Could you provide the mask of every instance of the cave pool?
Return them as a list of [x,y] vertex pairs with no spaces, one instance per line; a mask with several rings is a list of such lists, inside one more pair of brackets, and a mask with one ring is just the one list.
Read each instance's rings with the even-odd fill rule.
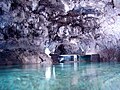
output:
[[68,64],[61,64],[48,66],[36,65],[32,65],[14,66],[0,66],[0,90],[120,90],[120,64],[118,63],[70,63]]

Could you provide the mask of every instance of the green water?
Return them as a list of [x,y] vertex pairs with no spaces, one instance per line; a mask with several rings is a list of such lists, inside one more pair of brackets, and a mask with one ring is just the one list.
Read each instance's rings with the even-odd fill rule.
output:
[[100,64],[96,63],[91,64],[89,63],[74,63],[72,64],[63,64],[50,66],[44,67],[46,66],[34,65],[19,66],[11,67],[0,67],[0,90],[120,90],[120,64],[101,63]]

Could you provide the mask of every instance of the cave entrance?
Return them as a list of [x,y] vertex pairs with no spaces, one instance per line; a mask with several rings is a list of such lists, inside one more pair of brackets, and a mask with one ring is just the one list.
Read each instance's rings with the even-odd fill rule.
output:
[[65,45],[63,44],[61,44],[57,46],[54,53],[58,54],[59,55],[63,55],[67,54],[67,52],[65,48]]

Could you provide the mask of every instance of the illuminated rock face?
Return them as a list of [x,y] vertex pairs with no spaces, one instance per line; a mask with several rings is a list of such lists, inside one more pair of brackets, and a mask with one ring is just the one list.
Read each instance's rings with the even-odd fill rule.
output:
[[62,52],[62,51],[58,49],[61,45],[63,45],[65,53],[66,54],[90,54],[99,53],[103,59],[108,60],[113,60],[118,58],[117,55],[119,55],[119,42],[120,36],[119,38],[120,29],[119,31],[120,25],[120,17],[119,0],[1,0],[0,3],[0,50],[1,52],[7,49],[8,50],[16,50],[23,49],[26,51],[34,51],[38,53],[43,53],[43,54],[47,53],[46,50],[52,53]]

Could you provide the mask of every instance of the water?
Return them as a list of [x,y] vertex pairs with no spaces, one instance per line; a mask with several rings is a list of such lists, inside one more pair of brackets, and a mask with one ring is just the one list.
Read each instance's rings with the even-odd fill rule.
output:
[[0,90],[120,90],[120,64],[101,63],[97,64],[99,63],[74,63],[72,64],[64,64],[48,66],[46,67],[38,65],[29,65],[23,66],[5,67],[0,67]]

